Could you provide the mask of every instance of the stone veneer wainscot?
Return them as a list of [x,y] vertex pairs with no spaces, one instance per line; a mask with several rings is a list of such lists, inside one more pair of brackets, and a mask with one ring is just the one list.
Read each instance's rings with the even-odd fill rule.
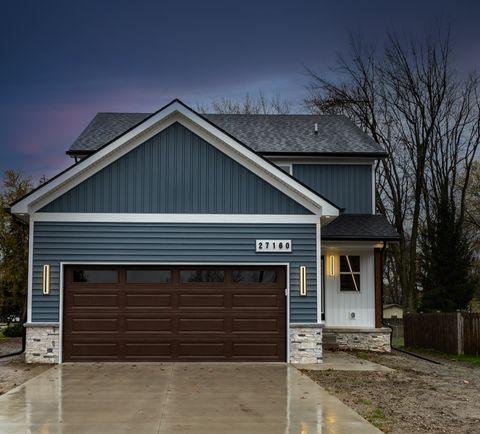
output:
[[323,330],[323,347],[327,350],[359,350],[379,352],[391,352],[390,336],[391,330],[388,328],[355,328],[325,327]]
[[302,364],[321,363],[323,362],[322,339],[323,324],[290,324],[290,363],[297,363]]
[[28,363],[59,363],[59,329],[58,325],[48,324],[38,324],[31,323],[26,325],[26,340],[25,361]]

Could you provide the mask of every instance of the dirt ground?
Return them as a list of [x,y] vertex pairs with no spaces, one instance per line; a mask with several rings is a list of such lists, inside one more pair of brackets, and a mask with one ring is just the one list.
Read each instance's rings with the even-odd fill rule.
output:
[[[52,366],[46,365],[25,364],[23,355],[19,355],[6,358],[0,358],[0,395],[1,395],[34,377]],[[8,339],[0,339],[0,355],[7,354],[21,350],[21,338],[12,338]]]
[[314,371],[303,371],[322,386],[386,433],[404,434],[425,433],[480,433],[480,366],[473,366],[457,362],[442,360],[442,365],[437,365],[397,352],[390,354],[361,353],[356,355],[392,368],[396,371],[390,373],[378,372]]

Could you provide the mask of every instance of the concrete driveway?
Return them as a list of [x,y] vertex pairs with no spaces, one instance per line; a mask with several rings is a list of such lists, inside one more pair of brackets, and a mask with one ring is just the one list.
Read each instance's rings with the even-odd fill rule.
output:
[[0,397],[0,430],[1,434],[14,433],[68,434],[83,433],[107,434],[134,433],[220,433],[224,434],[299,433],[379,433],[379,431],[292,366],[282,364],[160,363],[112,364],[65,364],[56,366],[21,386]]

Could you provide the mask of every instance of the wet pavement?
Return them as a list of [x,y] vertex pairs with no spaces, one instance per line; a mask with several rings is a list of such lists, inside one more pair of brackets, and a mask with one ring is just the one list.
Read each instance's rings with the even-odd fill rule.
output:
[[81,363],[57,365],[17,388],[0,397],[0,433],[39,433],[43,434],[66,433],[118,434],[123,433],[161,433],[230,434],[293,433],[297,434],[322,433],[381,433],[377,429],[292,366],[284,364],[226,363],[108,363]]

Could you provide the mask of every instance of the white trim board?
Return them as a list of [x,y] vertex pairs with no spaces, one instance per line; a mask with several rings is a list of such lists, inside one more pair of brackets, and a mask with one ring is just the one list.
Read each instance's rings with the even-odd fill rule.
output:
[[34,235],[34,222],[32,218],[29,223],[29,238],[28,261],[27,296],[27,323],[30,323],[32,320],[32,305],[33,283],[33,257]]
[[319,220],[318,215],[279,215],[257,214],[166,214],[106,213],[34,213],[31,217],[31,221],[40,222],[93,222],[98,223],[102,222],[123,223],[203,223],[260,224],[316,224]]
[[282,170],[267,161],[259,155],[219,129],[179,101],[175,100],[137,126],[95,153],[90,157],[82,160],[59,176],[32,193],[11,207],[11,212],[15,214],[30,214],[37,211],[49,203],[122,156],[139,146],[147,140],[174,123],[178,122],[254,173],[315,214],[320,215],[339,215],[339,209],[291,177]]
[[64,314],[63,310],[64,296],[64,266],[73,265],[118,265],[122,266],[135,265],[159,265],[163,266],[168,265],[172,266],[195,265],[210,265],[229,266],[233,265],[244,266],[279,266],[286,267],[286,286],[285,290],[286,304],[286,328],[285,332],[286,346],[286,363],[290,363],[290,263],[280,262],[276,263],[268,262],[241,262],[237,263],[227,262],[94,262],[76,261],[70,262],[66,261],[59,264],[60,270],[59,295],[59,320],[58,324],[59,330],[59,363],[63,363],[63,319]]
[[319,220],[316,225],[316,269],[317,291],[317,322],[320,323],[322,322],[322,313],[324,309],[324,306],[322,306],[322,292],[325,290],[322,285],[322,274],[321,259],[322,255],[321,250],[321,223]]
[[383,242],[375,241],[349,241],[337,240],[339,241],[333,240],[323,240],[321,247],[322,253],[327,249],[334,251],[342,251],[346,249],[366,249],[383,248]]
[[310,156],[306,157],[298,156],[279,156],[263,154],[263,156],[272,162],[278,165],[348,165],[370,165],[375,164],[376,158],[358,156],[360,157],[320,157]]

